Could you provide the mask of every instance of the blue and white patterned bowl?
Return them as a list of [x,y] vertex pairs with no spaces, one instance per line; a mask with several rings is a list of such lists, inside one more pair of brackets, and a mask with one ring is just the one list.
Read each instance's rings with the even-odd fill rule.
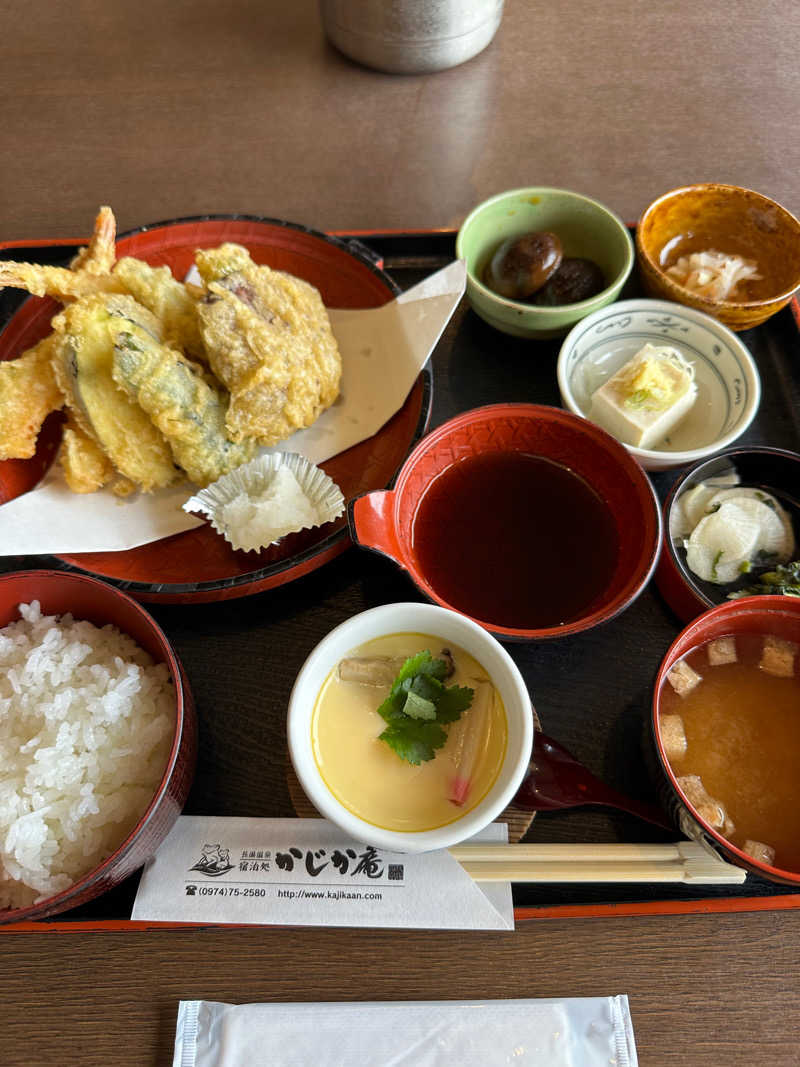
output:
[[635,299],[615,303],[586,317],[571,330],[561,346],[557,367],[558,381],[563,406],[582,417],[591,418],[591,395],[646,344],[674,346],[694,365],[698,396],[691,410],[658,448],[649,450],[625,446],[646,470],[666,470],[702,460],[733,444],[751,423],[759,406],[761,391],[759,375],[753,359],[745,345],[731,330],[702,312],[670,302],[647,299]]

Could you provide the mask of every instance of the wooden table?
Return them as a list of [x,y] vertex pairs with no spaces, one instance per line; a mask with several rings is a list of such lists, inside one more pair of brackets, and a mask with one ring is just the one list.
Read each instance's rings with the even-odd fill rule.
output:
[[533,921],[508,934],[466,934],[244,929],[118,934],[11,935],[0,940],[3,1062],[8,1067],[36,1067],[47,1064],[148,1065],[170,1063],[178,999],[202,998],[215,1001],[425,999],[603,996],[624,991],[629,995],[641,1067],[797,1064],[797,993],[795,974],[800,915],[774,913],[743,916]]
[[[800,212],[800,135],[794,120],[800,85],[795,53],[800,7],[785,0],[746,9],[678,2],[652,8],[613,0],[600,8],[574,0],[551,6],[508,0],[500,32],[488,50],[464,66],[435,75],[395,77],[355,67],[325,43],[314,3],[187,2],[116,5],[86,0],[78,4],[3,5],[0,70],[3,99],[0,240],[86,235],[98,204],[111,203],[122,229],[174,216],[235,211],[277,217],[331,230],[455,227],[475,203],[496,191],[524,184],[563,185],[594,196],[630,219],[663,190],[695,180],[720,179],[752,186]],[[30,1067],[44,1063],[150,1064],[170,1062],[177,999],[290,1000],[519,997],[629,994],[643,1067],[797,1063],[799,911],[531,920],[509,935],[258,929],[0,935],[0,1063]],[[304,587],[317,593],[353,564],[338,561]],[[323,613],[309,639],[322,637],[329,621]]]
[[474,204],[492,193],[533,183],[566,187],[594,196],[631,221],[657,195],[681,184],[714,179],[749,185],[800,212],[800,140],[796,120],[800,73],[796,60],[800,10],[791,0],[725,8],[677,0],[669,5],[563,0],[557,4],[508,0],[498,35],[487,50],[465,65],[430,76],[392,76],[354,66],[325,42],[314,1],[206,0],[105,4],[92,0],[20,6],[4,0],[0,77],[5,105],[0,137],[0,239],[84,235],[100,202],[113,205],[123,229],[163,219],[206,212],[236,211],[287,219],[324,229],[455,227]]

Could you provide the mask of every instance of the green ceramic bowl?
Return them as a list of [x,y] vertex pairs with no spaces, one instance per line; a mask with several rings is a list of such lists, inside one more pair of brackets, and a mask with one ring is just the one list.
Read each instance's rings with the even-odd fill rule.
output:
[[[597,201],[571,191],[533,186],[500,193],[478,205],[466,218],[457,235],[456,255],[467,262],[467,297],[474,311],[490,325],[507,334],[528,338],[563,337],[576,322],[617,298],[633,267],[634,247],[630,233],[621,219]],[[482,282],[483,273],[490,258],[500,243],[510,237],[544,229],[560,236],[566,257],[585,257],[595,261],[606,276],[607,287],[595,296],[581,302],[556,306],[538,306],[501,297]]]

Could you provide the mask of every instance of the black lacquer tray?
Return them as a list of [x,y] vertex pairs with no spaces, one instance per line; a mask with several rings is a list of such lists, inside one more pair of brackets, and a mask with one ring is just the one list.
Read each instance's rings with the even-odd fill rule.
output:
[[[338,623],[365,609],[386,602],[421,599],[413,584],[392,562],[370,553],[351,549],[317,571],[287,585],[248,598],[214,604],[147,605],[174,645],[188,673],[199,711],[200,754],[196,778],[184,812],[224,816],[287,817],[294,815],[286,781],[285,711],[294,677],[310,650]],[[588,633],[544,643],[507,646],[523,673],[544,728],[607,783],[635,797],[655,802],[657,793],[643,756],[652,684],[662,657],[682,626],[652,582],[635,603],[617,619]],[[433,354],[433,428],[453,415],[478,405],[515,400],[560,406],[555,370],[560,341],[523,341],[500,334],[481,321],[463,300]],[[800,906],[800,893],[749,876],[742,886],[548,884],[514,886],[517,918],[796,908]],[[800,334],[791,306],[760,327],[740,335],[758,363],[763,391],[759,413],[739,444],[764,444],[800,451]],[[537,842],[664,842],[678,838],[628,816],[605,809],[583,808],[537,815],[526,839]],[[391,277],[404,289],[454,259],[454,232],[356,234],[380,258]],[[116,889],[83,907],[39,923],[0,927],[0,931],[140,927],[128,922],[138,875]],[[67,264],[76,250],[72,244],[5,249],[3,256]],[[680,470],[651,475],[662,500]],[[19,297],[0,292],[0,326],[14,310]],[[17,558],[0,561],[0,571],[42,564],[41,559]],[[632,278],[622,298],[639,295],[637,280]]]

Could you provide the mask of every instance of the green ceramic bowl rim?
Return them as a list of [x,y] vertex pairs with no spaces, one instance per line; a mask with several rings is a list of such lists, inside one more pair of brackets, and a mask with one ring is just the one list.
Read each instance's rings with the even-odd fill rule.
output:
[[[750,194],[778,210],[784,221],[794,228],[796,233],[800,235],[800,219],[780,203],[762,193],[744,186],[720,182],[702,182],[671,189],[657,197],[643,211],[636,225],[635,235],[638,252],[645,262],[664,283],[685,294],[695,302],[689,305],[713,315],[714,309],[733,311],[756,311],[780,302],[784,304],[800,289],[800,275],[792,287],[767,298],[750,301],[716,300],[688,290],[671,279],[642,238],[641,229],[644,221],[666,202],[679,199],[685,194],[695,192],[707,193],[712,190],[722,190],[727,193]],[[675,302],[682,302],[676,295]]]
[[[469,213],[460,226],[456,238],[456,257],[465,261],[469,281],[484,295],[494,302],[511,310],[522,310],[530,313],[533,317],[549,315],[560,310],[579,311],[586,307],[591,307],[611,290],[620,289],[632,271],[635,260],[634,242],[628,227],[618,215],[600,202],[583,194],[556,187],[521,187],[499,193],[481,202]],[[612,282],[599,293],[582,301],[566,304],[540,306],[512,300],[501,296],[482,283],[473,272],[463,253],[463,234],[471,222],[487,208],[507,198],[542,194],[556,194],[592,205],[613,222],[624,237],[627,251],[625,263]]]

